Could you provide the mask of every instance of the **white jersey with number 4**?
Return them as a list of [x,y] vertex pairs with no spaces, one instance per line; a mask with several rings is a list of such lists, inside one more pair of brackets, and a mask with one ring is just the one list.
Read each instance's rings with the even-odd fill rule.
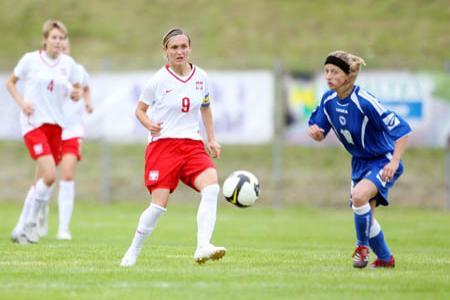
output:
[[149,133],[149,142],[165,138],[184,138],[198,140],[202,140],[199,130],[199,126],[201,118],[200,113],[201,106],[207,106],[210,104],[209,95],[208,78],[206,72],[195,65],[191,65],[192,69],[189,75],[181,77],[172,70],[168,64],[156,73],[145,87],[140,96],[140,101],[150,106],[147,113],[152,122],[162,123],[162,130],[160,136],[152,137]]
[[[62,140],[66,140],[80,137],[84,137],[85,131],[83,120],[83,114],[85,110],[85,103],[82,98],[78,101],[65,101],[63,105],[64,122],[65,122],[62,134]],[[80,76],[81,74],[80,84],[82,88],[89,86],[89,76],[85,68],[81,64],[77,64],[77,66]]]
[[69,97],[72,90],[72,84],[80,82],[80,76],[75,61],[69,56],[61,54],[55,59],[50,58],[44,50],[37,50],[37,51],[26,53],[20,60],[14,70],[14,75],[24,82],[24,88],[23,97],[24,101],[31,102],[35,112],[28,118],[22,111],[20,115],[21,130],[23,135],[45,123],[53,124],[57,124],[64,128],[64,120],[62,108],[64,101],[71,101]]

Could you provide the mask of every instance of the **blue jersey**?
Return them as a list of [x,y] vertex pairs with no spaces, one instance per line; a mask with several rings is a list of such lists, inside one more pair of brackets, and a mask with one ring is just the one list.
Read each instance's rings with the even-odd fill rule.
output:
[[351,94],[344,99],[340,99],[335,91],[331,90],[324,93],[319,106],[314,110],[309,120],[309,126],[315,124],[324,130],[326,136],[331,128],[346,149],[354,158],[367,159],[369,160],[384,157],[390,158],[393,152],[395,141],[411,132],[411,127],[405,120],[392,111],[385,109],[375,97],[358,86],[355,86]]

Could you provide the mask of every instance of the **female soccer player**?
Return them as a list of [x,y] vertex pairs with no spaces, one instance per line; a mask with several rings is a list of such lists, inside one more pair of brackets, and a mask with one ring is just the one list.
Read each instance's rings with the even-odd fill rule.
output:
[[203,263],[209,259],[216,260],[222,258],[227,250],[223,247],[216,247],[210,243],[216,221],[217,200],[219,189],[217,172],[211,159],[206,151],[199,132],[199,116],[201,115],[206,131],[208,141],[206,149],[214,157],[220,158],[221,148],[215,138],[209,94],[208,77],[204,71],[188,61],[191,50],[191,41],[188,35],[181,29],[172,29],[163,37],[163,48],[168,64],[161,68],[152,78],[142,92],[136,111],[136,117],[149,132],[149,142],[146,149],[145,158],[145,184],[151,196],[151,204],[141,215],[132,243],[122,259],[121,266],[133,266],[136,262],[137,258],[145,240],[151,233],[155,227],[158,219],[166,210],[170,194],[175,190],[180,180],[202,194],[197,216],[197,248],[194,255],[194,260],[198,263]]
[[322,97],[320,104],[311,115],[309,122],[309,136],[320,143],[325,137],[331,128],[352,157],[352,179],[351,202],[354,215],[357,243],[353,256],[353,267],[358,268],[364,268],[368,265],[369,246],[378,258],[370,266],[391,268],[395,266],[395,260],[388,247],[379,223],[373,216],[373,212],[378,205],[388,206],[388,191],[403,172],[401,157],[405,150],[408,136],[411,132],[409,124],[395,113],[384,108],[375,97],[358,86],[354,84],[361,67],[364,63],[364,59],[342,51],[336,51],[329,54],[325,61],[324,68],[325,78],[330,89]]
[[[49,20],[44,23],[43,30],[43,49],[27,53],[21,58],[7,82],[8,90],[21,109],[20,122],[25,144],[32,159],[36,161],[36,173],[34,185],[29,191],[19,223],[12,235],[13,241],[21,243],[36,243],[39,239],[37,228],[37,219],[39,211],[45,206],[49,199],[55,178],[56,165],[60,162],[61,134],[64,121],[62,106],[65,101],[78,100],[82,93],[79,82],[79,74],[75,61],[69,56],[62,54],[63,43],[67,36],[67,29],[61,21]],[[18,80],[24,80],[24,91],[22,96],[18,91],[17,86]]]
[[[61,176],[60,176],[58,200],[59,224],[56,239],[65,240],[71,240],[72,238],[69,227],[73,210],[75,194],[75,184],[74,179],[77,162],[81,160],[81,150],[82,140],[85,132],[82,118],[83,112],[92,113],[93,109],[91,99],[88,74],[82,65],[77,64],[81,78],[80,84],[83,90],[83,101],[66,101],[63,106],[63,110],[65,125],[62,132],[62,149],[61,147],[62,159],[60,165]],[[63,53],[70,56],[70,40],[67,38],[63,46]],[[45,217],[48,222],[48,210]]]

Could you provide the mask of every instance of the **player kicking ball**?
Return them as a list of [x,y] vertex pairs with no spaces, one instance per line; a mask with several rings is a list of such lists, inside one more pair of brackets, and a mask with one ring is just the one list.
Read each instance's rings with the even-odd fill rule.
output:
[[353,267],[358,268],[365,268],[369,263],[369,246],[378,258],[370,266],[376,268],[394,268],[395,260],[386,242],[381,226],[374,217],[374,209],[379,205],[388,206],[388,192],[403,172],[403,165],[401,159],[406,147],[408,136],[411,132],[411,128],[408,123],[394,112],[385,109],[373,95],[354,84],[361,67],[364,63],[364,59],[343,51],[336,51],[329,54],[325,60],[324,69],[325,79],[330,89],[322,97],[320,104],[314,111],[309,120],[309,136],[320,143],[332,128],[338,139],[352,156],[351,168],[352,172],[351,206],[354,213],[354,221],[356,232],[357,245],[353,255]]
[[163,48],[168,64],[161,68],[153,77],[146,86],[140,96],[136,111],[137,118],[149,132],[149,140],[145,155],[145,184],[151,195],[151,204],[141,215],[134,237],[131,244],[123,257],[120,266],[129,267],[135,264],[144,242],[154,229],[160,216],[166,212],[169,196],[177,187],[179,180],[202,194],[197,216],[197,248],[194,254],[194,260],[198,263],[203,263],[209,260],[219,260],[226,254],[226,248],[213,246],[210,241],[215,227],[218,194],[219,189],[217,172],[211,158],[206,151],[199,132],[200,114],[206,131],[207,139],[207,150],[214,157],[219,158],[221,149],[215,138],[212,115],[210,104],[208,77],[204,71],[188,61],[191,50],[191,41],[188,35],[181,29],[172,29],[163,37]]

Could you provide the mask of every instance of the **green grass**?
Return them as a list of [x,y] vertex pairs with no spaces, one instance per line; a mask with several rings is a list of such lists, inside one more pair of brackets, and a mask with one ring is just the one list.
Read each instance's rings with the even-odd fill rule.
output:
[[450,14],[448,0],[421,1],[371,0],[332,1],[328,0],[307,1],[289,0],[219,0],[215,1],[199,0],[190,1],[178,0],[166,1],[126,0],[67,0],[55,1],[33,0],[5,0],[0,2],[0,31],[2,35],[2,46],[0,50],[0,69],[11,71],[22,54],[40,46],[42,24],[48,18],[62,19],[68,27],[73,47],[73,55],[90,70],[127,69],[155,69],[163,64],[161,45],[162,36],[170,27],[181,26],[191,34],[193,41],[192,61],[206,68],[271,68],[276,59],[281,59],[288,69],[306,71],[319,70],[325,56],[333,50],[342,49],[355,53],[365,58],[370,69],[380,68],[425,69],[441,70],[449,58],[450,38],[447,27]]
[[35,245],[17,245],[10,242],[8,236],[20,209],[17,203],[0,203],[2,218],[0,225],[0,299],[7,299],[183,299],[426,299],[448,299],[450,294],[450,220],[447,213],[408,209],[381,209],[377,214],[397,261],[397,268],[390,270],[352,269],[350,256],[355,245],[351,210],[318,209],[295,206],[283,209],[273,209],[261,204],[248,209],[238,209],[221,200],[214,239],[214,243],[228,247],[227,255],[220,261],[197,265],[192,260],[195,244],[195,226],[196,198],[191,196],[189,203],[173,202],[145,246],[136,266],[128,269],[119,268],[118,264],[131,239],[140,212],[147,206],[146,202],[108,205],[77,203],[72,228],[74,241],[64,242],[55,240],[56,206],[51,208],[50,235]]

